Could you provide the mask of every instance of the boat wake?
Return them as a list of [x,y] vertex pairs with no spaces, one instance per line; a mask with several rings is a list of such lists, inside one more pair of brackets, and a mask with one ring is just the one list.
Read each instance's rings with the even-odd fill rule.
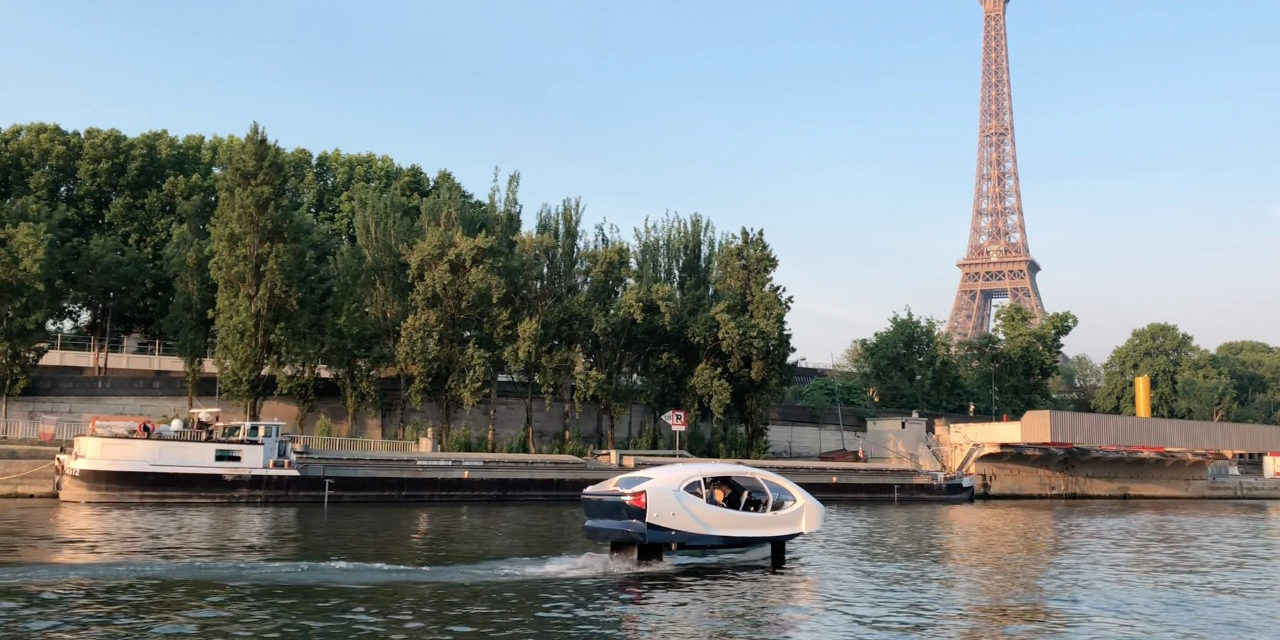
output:
[[308,584],[358,587],[397,583],[465,583],[555,579],[577,579],[607,577],[616,575],[672,573],[701,567],[768,564],[769,555],[766,547],[727,553],[692,555],[670,555],[665,562],[641,565],[622,559],[610,558],[607,553],[588,553],[570,556],[501,559],[461,565],[420,566],[344,561],[154,562],[32,565],[0,569],[0,585],[23,585],[82,580],[105,581],[194,581],[230,584]]

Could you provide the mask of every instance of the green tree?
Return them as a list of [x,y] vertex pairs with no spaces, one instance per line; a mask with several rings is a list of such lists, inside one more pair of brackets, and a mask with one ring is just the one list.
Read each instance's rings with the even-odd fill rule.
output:
[[0,288],[0,379],[4,380],[0,399],[0,418],[7,418],[7,398],[21,392],[28,382],[28,373],[38,362],[47,348],[46,326],[56,305],[51,303],[47,285],[51,280],[48,257],[51,239],[43,224],[24,219],[31,210],[19,212],[13,205],[0,205]]
[[[505,360],[525,382],[525,446],[530,453],[536,450],[533,428],[533,397],[535,388],[539,388],[548,402],[557,395],[566,400],[576,361],[578,342],[581,338],[581,261],[578,237],[581,220],[581,204],[574,200],[567,200],[554,210],[544,204],[537,216],[535,232],[521,234],[516,241],[514,254],[522,288],[514,293],[513,339],[506,347]],[[569,432],[569,407],[566,403],[563,420],[565,432]]]
[[562,444],[567,444],[571,438],[573,407],[571,387],[575,371],[578,367],[581,344],[587,319],[583,312],[582,263],[580,236],[583,209],[580,198],[566,199],[553,211],[546,207],[538,214],[537,233],[550,241],[544,245],[548,250],[545,269],[542,273],[543,285],[550,293],[553,304],[546,309],[545,348],[538,369],[543,393],[549,402],[552,397],[559,397],[562,408]]
[[958,407],[963,390],[958,365],[952,354],[950,339],[936,320],[917,316],[908,308],[905,315],[894,313],[887,328],[874,334],[871,338],[856,340],[845,353],[845,359],[858,382],[880,406],[935,411],[950,411]]
[[[630,379],[635,367],[637,352],[634,336],[646,315],[656,310],[647,307],[634,282],[630,247],[618,235],[616,227],[607,227],[603,224],[597,226],[594,236],[583,253],[583,268],[586,280],[583,295],[583,313],[590,323],[589,330],[585,332],[582,348],[583,364],[577,375],[576,392],[582,401],[595,401],[598,405],[595,444],[615,448],[617,420],[629,406],[634,385]],[[607,432],[602,433],[602,421],[608,418]]]
[[1221,344],[1214,353],[1214,360],[1226,373],[1231,380],[1235,394],[1236,406],[1230,417],[1231,421],[1280,425],[1280,348],[1256,341],[1234,341]]
[[834,369],[829,375],[817,377],[798,389],[798,402],[815,410],[825,410],[838,407],[846,417],[859,416],[865,418],[874,416],[874,406],[867,394],[867,389],[858,385],[851,375]]
[[[650,409],[649,421],[656,424],[659,416],[669,408],[684,407],[693,425],[704,415],[715,415],[710,402],[721,403],[721,415],[728,402],[726,388],[718,383],[715,371],[702,366],[705,350],[713,341],[715,322],[712,316],[712,283],[719,244],[713,224],[697,213],[686,218],[676,214],[669,214],[657,222],[647,220],[635,231],[634,254],[636,294],[644,305],[658,312],[645,314],[636,338],[637,374],[644,382],[641,399]],[[700,373],[702,381],[697,392],[691,381]]]
[[421,203],[393,193],[376,191],[370,187],[358,186],[354,198],[355,241],[343,247],[334,260],[334,305],[332,311],[332,331],[326,359],[343,394],[349,424],[353,426],[359,409],[372,405],[378,398],[378,380],[381,373],[394,369],[401,389],[397,399],[397,423],[402,430],[405,381],[403,370],[396,368],[396,356],[401,340],[401,328],[407,316],[409,291],[407,255],[420,237],[416,216]]
[[[958,345],[962,369],[967,373],[970,396],[975,404],[983,408],[983,413],[1002,413],[1017,416],[1031,409],[1052,407],[1055,402],[1050,385],[1058,371],[1063,338],[1077,325],[1077,318],[1069,312],[1048,313],[1039,324],[1035,324],[1031,312],[1021,305],[1009,304],[1003,306],[996,312],[995,323],[990,333]],[[995,405],[989,400],[995,395]]]
[[175,177],[166,184],[165,191],[173,201],[179,220],[173,224],[168,251],[168,274],[171,279],[174,293],[164,324],[165,331],[175,344],[178,355],[183,359],[188,408],[192,407],[206,357],[210,347],[213,324],[212,314],[216,301],[216,293],[209,269],[211,248],[208,227],[216,206],[216,186],[213,179]]
[[1213,357],[1206,351],[1200,351],[1178,371],[1176,378],[1177,389],[1176,406],[1176,417],[1195,420],[1224,421],[1235,408],[1236,398],[1231,379],[1226,372],[1215,363]]
[[211,273],[217,288],[215,326],[217,337],[215,356],[223,389],[231,399],[244,402],[249,419],[258,419],[262,400],[270,390],[266,367],[277,360],[286,327],[295,320],[299,295],[294,283],[299,256],[300,228],[296,214],[289,208],[284,151],[269,140],[265,132],[256,122],[232,152],[226,169],[219,175],[218,204],[212,222],[212,248]]
[[[715,332],[708,334],[695,334],[694,343],[709,347],[693,378],[693,385],[703,400],[708,403],[717,422],[725,416],[725,411],[742,423],[745,430],[747,453],[758,457],[767,452],[768,411],[780,399],[793,376],[794,367],[787,361],[793,350],[785,319],[793,299],[772,279],[778,263],[762,232],[745,229],[722,245],[716,259],[713,283],[714,306],[711,313]],[[709,343],[698,342],[705,336],[712,337]]]
[[1092,401],[1103,381],[1102,367],[1086,354],[1079,354],[1065,359],[1060,363],[1057,377],[1053,384],[1053,390],[1069,410],[1087,412],[1092,411]]
[[499,301],[490,322],[478,337],[484,344],[486,351],[490,353],[488,382],[489,402],[486,449],[493,453],[497,447],[496,437],[499,377],[507,366],[507,345],[514,340],[517,309],[520,298],[518,294],[524,283],[520,281],[520,262],[517,255],[517,239],[520,232],[522,208],[518,195],[520,180],[519,171],[508,175],[505,190],[499,187],[500,168],[495,167],[492,184],[484,213],[476,222],[476,232],[484,232],[494,238],[494,260],[501,283]]
[[402,327],[403,336],[398,355],[399,362],[415,376],[409,393],[419,405],[424,397],[430,397],[439,409],[442,426],[441,441],[448,442],[453,415],[460,409],[467,409],[475,404],[486,381],[491,356],[477,337],[492,319],[501,295],[501,280],[492,257],[495,240],[485,234],[472,237],[465,234],[460,223],[461,214],[471,199],[448,173],[443,172],[436,178],[436,185],[423,207],[426,233],[410,253],[409,270],[412,289],[408,315]]
[[294,215],[291,250],[285,257],[284,266],[288,274],[293,314],[291,320],[278,327],[276,352],[269,362],[270,370],[277,382],[277,395],[290,397],[298,410],[298,426],[303,430],[316,403],[318,374],[326,352],[326,346],[334,340],[330,323],[334,274],[330,267],[329,249],[324,231],[303,215]]
[[1094,399],[1094,407],[1098,412],[1128,415],[1135,415],[1133,380],[1137,375],[1149,375],[1151,380],[1152,415],[1156,417],[1178,417],[1180,413],[1178,402],[1178,377],[1201,352],[1190,335],[1179,330],[1175,325],[1164,323],[1152,323],[1143,328],[1134,330],[1128,340],[1114,350],[1103,366],[1103,383]]

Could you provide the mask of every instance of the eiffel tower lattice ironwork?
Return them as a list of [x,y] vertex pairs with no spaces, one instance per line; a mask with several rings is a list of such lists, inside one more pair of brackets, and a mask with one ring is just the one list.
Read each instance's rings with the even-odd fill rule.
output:
[[1006,0],[980,0],[984,10],[984,34],[977,164],[972,218],[966,254],[957,264],[962,274],[947,327],[950,334],[959,341],[986,333],[990,325],[993,300],[1002,298],[1028,308],[1037,323],[1044,317],[1044,308],[1035,277],[1040,268],[1029,252],[1021,203],[1014,134],[1005,21]]

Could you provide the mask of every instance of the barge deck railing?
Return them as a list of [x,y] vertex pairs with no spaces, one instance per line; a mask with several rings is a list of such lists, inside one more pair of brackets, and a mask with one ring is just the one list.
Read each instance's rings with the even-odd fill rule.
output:
[[294,435],[284,435],[283,439],[292,442],[295,448],[304,448],[310,450],[357,452],[385,452],[408,453],[418,451],[419,442],[414,441],[390,440],[320,436]]

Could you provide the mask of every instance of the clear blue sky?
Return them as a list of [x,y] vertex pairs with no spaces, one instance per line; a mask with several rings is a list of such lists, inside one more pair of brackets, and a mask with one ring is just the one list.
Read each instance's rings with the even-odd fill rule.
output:
[[[0,118],[3,124],[49,120],[69,128],[116,127],[130,134],[161,127],[175,133],[240,134],[256,119],[284,146],[378,152],[428,169],[449,168],[475,193],[486,192],[493,166],[522,172],[525,208],[582,195],[590,224],[606,219],[626,229],[667,210],[708,215],[721,230],[762,226],[782,263],[777,277],[796,299],[790,321],[798,356],[821,362],[884,326],[887,316],[906,307],[945,320],[959,275],[954,263],[964,251],[972,198],[982,24],[979,0],[780,2],[545,2],[354,3],[268,2],[2,2],[6,36],[0,40]],[[1280,1],[1111,0],[1103,2],[1013,1],[1008,14],[1016,127],[1027,230],[1047,308],[1074,311],[1082,320],[1067,350],[1103,358],[1135,328],[1156,320],[1176,323],[1209,349],[1228,339],[1280,340]]]

